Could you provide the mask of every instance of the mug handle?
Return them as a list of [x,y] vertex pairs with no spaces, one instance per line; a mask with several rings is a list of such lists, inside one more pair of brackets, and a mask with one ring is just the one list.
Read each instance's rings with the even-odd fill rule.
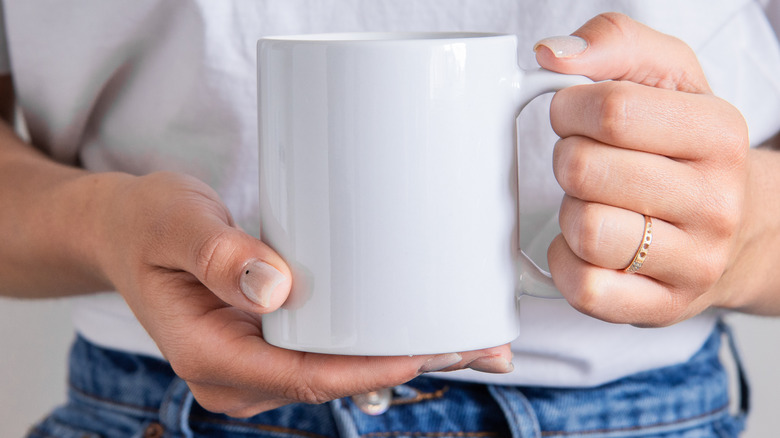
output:
[[[517,103],[518,114],[535,98],[543,94],[556,91],[570,86],[593,83],[593,81],[586,77],[577,75],[568,75],[541,69],[522,71],[516,84],[519,95]],[[519,273],[518,282],[517,296],[526,295],[543,298],[563,298],[553,282],[550,273],[539,267],[523,250],[519,249],[520,255],[517,268]]]

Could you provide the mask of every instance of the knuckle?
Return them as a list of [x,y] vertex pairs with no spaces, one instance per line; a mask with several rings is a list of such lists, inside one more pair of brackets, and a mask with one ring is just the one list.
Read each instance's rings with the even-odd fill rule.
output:
[[633,33],[636,22],[626,15],[618,12],[606,12],[598,15],[593,19],[600,25],[608,29],[612,29],[612,32],[616,32],[618,36],[625,37],[630,35]]
[[595,275],[586,273],[580,277],[577,288],[569,298],[569,303],[577,310],[587,315],[599,317],[603,298],[602,290]]
[[718,203],[719,214],[712,220],[716,238],[721,241],[730,241],[739,228],[741,220],[740,216],[736,213],[741,207],[740,203],[735,201],[732,197],[728,197]]
[[623,144],[627,129],[630,116],[630,111],[631,95],[630,84],[622,81],[616,81],[605,85],[599,108],[598,121],[598,135],[604,142],[612,144]]
[[563,190],[571,196],[581,199],[587,199],[586,195],[590,187],[599,184],[600,175],[599,166],[593,166],[585,147],[576,147],[573,145],[574,139],[570,139],[560,141],[554,152],[554,162],[555,176]]
[[587,261],[593,261],[599,258],[602,245],[602,237],[604,225],[604,219],[598,208],[590,204],[587,204],[582,207],[580,217],[575,228],[577,247],[576,251],[581,258]]
[[710,186],[706,186],[699,194],[698,199],[705,200],[703,204],[702,201],[692,204],[697,206],[696,212],[694,217],[698,217],[697,225],[705,230],[711,242],[717,242],[730,241],[741,225],[742,219],[740,212],[742,212],[743,196],[735,190],[717,190]]
[[287,392],[286,398],[299,402],[309,404],[322,404],[332,400],[334,397],[329,396],[323,392],[316,389],[311,385],[305,382],[299,382],[299,383],[290,387]]
[[712,261],[705,263],[705,265],[702,269],[702,281],[701,279],[702,290],[708,290],[719,281],[725,271],[726,267],[725,258],[719,257],[714,257]]
[[695,267],[691,271],[690,283],[689,287],[695,290],[699,290],[704,291],[708,290],[719,281],[725,271],[727,266],[727,262],[723,252],[708,245],[701,245],[704,247],[696,251],[700,254],[695,263]]
[[211,272],[218,272],[224,269],[227,265],[234,247],[229,229],[224,229],[217,233],[206,236],[196,245],[195,268],[204,282],[209,280]]
[[626,34],[627,32],[635,22],[628,15],[622,14],[619,12],[605,12],[596,16],[596,20],[601,20],[612,26],[622,34]]
[[747,161],[750,145],[749,134],[747,124],[741,112],[731,104],[719,98],[716,98],[720,105],[722,114],[718,115],[722,122],[711,124],[721,150],[716,156],[720,157],[723,162],[735,167],[742,166]]
[[274,383],[269,389],[271,393],[275,394],[277,399],[284,400],[295,403],[320,404],[327,402],[338,397],[331,397],[324,388],[328,388],[327,383],[332,383],[329,381],[322,383],[321,370],[311,368],[304,358],[308,356],[303,356],[288,365],[289,367],[282,369],[276,369],[273,374],[266,380]]
[[169,358],[171,365],[176,375],[186,382],[201,382],[206,380],[207,372],[199,365],[199,361],[195,360],[189,360],[188,358],[178,356]]

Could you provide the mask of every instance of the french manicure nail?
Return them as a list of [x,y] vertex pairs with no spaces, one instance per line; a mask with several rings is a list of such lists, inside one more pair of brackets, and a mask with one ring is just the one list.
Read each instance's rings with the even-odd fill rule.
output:
[[536,43],[533,49],[535,53],[539,48],[541,46],[547,47],[553,54],[557,58],[569,58],[574,57],[584,52],[588,47],[588,43],[582,38],[575,36],[556,36],[543,39]]
[[462,356],[457,353],[449,353],[434,356],[424,363],[419,369],[419,373],[426,373],[438,371],[445,369],[458,363],[462,360]]
[[511,372],[514,368],[513,364],[500,356],[485,356],[477,359],[471,362],[467,367],[476,371],[491,373],[506,373]]
[[277,287],[284,283],[287,279],[282,273],[272,266],[264,262],[257,260],[253,260],[246,264],[241,275],[240,284],[240,288],[243,294],[251,301],[263,307],[269,307],[271,299]]

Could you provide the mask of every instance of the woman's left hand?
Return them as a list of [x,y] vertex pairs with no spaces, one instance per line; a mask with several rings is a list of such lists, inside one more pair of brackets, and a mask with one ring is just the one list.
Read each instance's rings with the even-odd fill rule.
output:
[[[545,69],[585,75],[601,83],[564,89],[556,94],[551,105],[551,123],[560,138],[554,149],[554,172],[566,194],[559,213],[562,232],[553,242],[548,252],[549,266],[556,285],[571,304],[580,311],[603,320],[645,326],[664,326],[684,320],[711,306],[737,306],[729,273],[735,265],[743,245],[750,168],[748,131],[741,113],[727,102],[713,95],[693,51],[684,43],[617,14],[601,14],[574,33],[580,40],[568,38],[543,40],[537,46],[537,60]],[[644,237],[645,215],[652,218],[652,242],[643,265],[635,275],[623,271],[632,261]]]

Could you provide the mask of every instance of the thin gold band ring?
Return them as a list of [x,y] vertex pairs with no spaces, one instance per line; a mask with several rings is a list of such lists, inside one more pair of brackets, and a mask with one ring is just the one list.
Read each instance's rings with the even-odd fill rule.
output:
[[635,273],[639,271],[643,264],[648,254],[649,248],[652,241],[652,220],[650,216],[644,214],[645,223],[643,239],[633,258],[632,262],[624,269],[624,272],[629,273]]

